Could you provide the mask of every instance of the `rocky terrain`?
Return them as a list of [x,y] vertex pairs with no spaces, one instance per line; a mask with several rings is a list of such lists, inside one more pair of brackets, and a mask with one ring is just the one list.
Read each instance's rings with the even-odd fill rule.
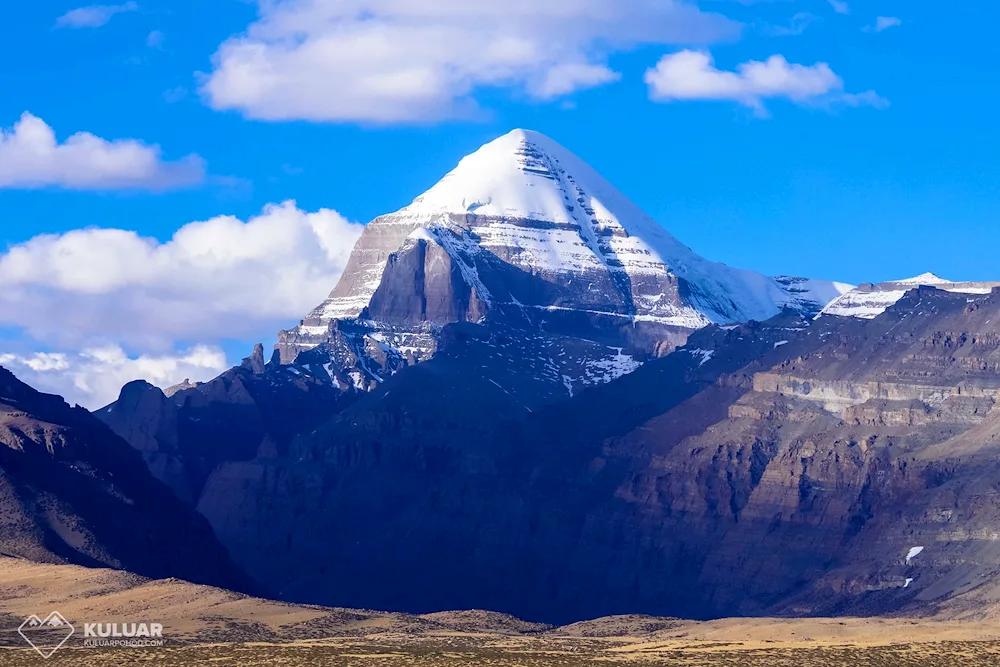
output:
[[926,273],[912,278],[875,284],[866,283],[846,292],[826,305],[822,310],[824,314],[872,319],[882,313],[891,305],[897,302],[909,291],[922,285],[934,287],[951,292],[973,294],[989,294],[993,288],[1000,286],[1000,282],[954,282],[943,279],[931,273]]
[[535,620],[559,623],[615,613],[638,612],[700,618],[734,615],[876,614],[903,611],[976,615],[980,600],[992,600],[996,566],[992,481],[998,474],[990,454],[999,422],[993,409],[999,385],[997,338],[989,322],[1000,321],[1000,296],[959,294],[928,287],[912,290],[877,318],[803,317],[792,310],[765,323],[712,326],[692,334],[685,346],[618,379],[559,401],[552,396],[559,382],[523,372],[534,356],[528,340],[487,324],[447,324],[437,355],[356,396],[324,422],[291,439],[286,450],[221,462],[209,474],[196,504],[240,565],[281,599],[425,613],[449,608],[488,608]]
[[991,490],[997,472],[992,462],[992,438],[983,436],[995,419],[995,398],[1000,385],[997,367],[999,341],[990,324],[1000,315],[1000,293],[973,299],[929,288],[912,291],[868,325],[844,327],[817,334],[828,342],[806,355],[794,355],[765,372],[752,373],[728,408],[728,417],[677,444],[664,437],[672,431],[662,417],[609,446],[607,452],[646,452],[649,465],[627,476],[617,492],[638,514],[657,517],[658,529],[681,537],[668,546],[688,568],[675,592],[708,606],[706,612],[761,614],[769,610],[792,614],[877,613],[903,609],[926,611],[964,591],[992,589],[996,574]]
[[233,564],[206,521],[151,475],[138,452],[85,409],[67,405],[60,397],[42,394],[21,383],[11,373],[0,367],[0,554],[45,562],[121,568],[154,577],[174,576],[243,590],[254,589],[249,579]]
[[207,383],[185,384],[162,390],[141,380],[124,386],[118,401],[93,413],[141,453],[151,472],[189,505],[195,505],[208,476],[221,462],[287,456],[289,443],[296,434],[313,429],[352,400],[350,385],[340,384],[319,363],[311,364],[308,354],[298,364],[282,366],[276,363],[265,363],[262,346],[258,345],[252,355],[241,364]]

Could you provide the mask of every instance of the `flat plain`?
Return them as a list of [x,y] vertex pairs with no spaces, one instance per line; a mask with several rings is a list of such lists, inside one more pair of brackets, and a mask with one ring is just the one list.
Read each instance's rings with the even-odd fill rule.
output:
[[[415,615],[285,604],[174,580],[151,581],[122,572],[63,565],[42,565],[0,558],[0,665],[70,665],[88,667],[143,665],[227,665],[252,667],[270,665],[326,665],[338,667],[415,667],[481,665],[500,667],[544,667],[654,665],[686,667],[914,667],[1000,665],[1000,625],[990,622],[893,618],[733,619],[699,622],[641,616],[615,616],[558,627],[525,622],[499,613],[470,611]],[[164,625],[164,646],[152,648],[92,648],[83,646],[82,626],[86,622],[158,622]],[[48,659],[42,658],[16,634],[21,621],[31,614],[45,615],[58,609],[78,631]]]

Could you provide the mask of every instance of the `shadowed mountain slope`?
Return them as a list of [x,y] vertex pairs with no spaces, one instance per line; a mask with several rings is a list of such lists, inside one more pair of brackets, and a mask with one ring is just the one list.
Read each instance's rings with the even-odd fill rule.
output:
[[138,452],[82,407],[69,407],[60,397],[39,393],[18,380],[8,371],[0,369],[0,553],[45,562],[63,562],[125,569],[149,576],[172,576],[244,590],[254,588],[247,577],[231,562],[226,551],[216,539],[209,524],[151,475]]

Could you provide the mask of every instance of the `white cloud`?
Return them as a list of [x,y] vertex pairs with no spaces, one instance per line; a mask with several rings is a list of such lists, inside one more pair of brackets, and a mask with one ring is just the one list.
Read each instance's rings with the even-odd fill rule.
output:
[[118,14],[137,11],[139,8],[136,2],[128,2],[118,5],[100,5],[88,6],[74,9],[57,18],[56,27],[81,28],[94,28],[104,26]]
[[202,159],[194,154],[176,162],[162,161],[160,147],[147,145],[133,139],[109,141],[86,132],[78,132],[59,144],[53,129],[40,118],[25,112],[11,129],[0,129],[0,188],[39,188],[51,186],[84,190],[135,189],[160,190],[188,186],[202,182],[205,177],[205,167]]
[[62,395],[70,403],[76,403],[93,410],[116,400],[123,385],[134,380],[143,379],[163,389],[187,379],[206,382],[229,367],[225,354],[218,347],[200,346],[170,354],[129,356],[120,346],[109,345],[72,354],[66,353],[0,354],[0,364],[6,367],[22,380],[40,391]]
[[584,63],[567,63],[567,64],[555,66],[547,72],[541,80],[532,82],[529,86],[529,93],[541,99],[550,99],[566,95],[580,89],[596,87],[608,83],[620,80],[621,75],[602,65],[592,65]]
[[416,122],[464,115],[475,112],[474,92],[484,87],[517,87],[544,101],[616,80],[620,76],[607,66],[608,53],[644,44],[703,44],[736,37],[741,26],[719,15],[706,13],[681,0],[571,0],[508,0],[498,3],[443,0],[260,0],[260,18],[245,32],[226,41],[213,57],[214,71],[203,78],[202,94],[213,109],[237,110],[249,117],[268,120],[298,119],[330,121]]
[[767,116],[764,100],[770,98],[784,98],[799,104],[816,104],[821,105],[839,102],[854,106],[869,105],[879,107],[886,106],[888,102],[872,91],[859,94],[843,93],[844,83],[825,62],[809,66],[790,64],[782,55],[773,55],[765,61],[751,61],[738,65],[735,72],[716,69],[711,55],[706,52],[686,50],[664,56],[655,67],[646,71],[645,80],[649,87],[651,99],[664,102],[683,100],[731,100],[752,108],[758,115]]
[[228,215],[185,225],[165,244],[125,230],[92,228],[35,237],[0,254],[0,327],[15,327],[46,347],[76,350],[113,343],[141,351],[162,353],[174,349],[175,341],[212,341],[222,339],[246,339],[275,332],[294,323],[327,295],[336,282],[363,227],[328,209],[309,214],[298,209],[293,201],[266,207],[260,215],[245,222]]
[[880,32],[889,28],[901,25],[902,21],[896,17],[890,17],[878,16],[876,20],[875,28],[876,32]]
[[[228,215],[185,225],[165,244],[124,230],[92,228],[35,237],[0,254],[0,328],[22,329],[25,338],[0,344],[0,362],[33,386],[95,409],[115,399],[122,384],[141,378],[164,388],[188,378],[197,381],[209,380],[231,365],[217,345],[188,344],[181,341],[217,341],[227,339],[268,340],[321,301],[335,285],[363,226],[349,222],[333,210],[304,213],[292,202],[269,206],[258,216],[244,222]],[[48,352],[23,352],[31,348],[57,350]]]
[[874,91],[869,90],[864,92],[855,94],[845,93],[837,96],[835,101],[854,107],[872,107],[878,109],[884,109],[890,106],[889,100],[879,95]]
[[849,6],[846,1],[838,0],[828,0],[830,5],[836,13],[841,14],[849,14]]

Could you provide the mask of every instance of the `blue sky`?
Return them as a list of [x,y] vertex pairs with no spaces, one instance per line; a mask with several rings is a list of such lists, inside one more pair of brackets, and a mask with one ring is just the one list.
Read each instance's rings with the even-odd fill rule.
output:
[[[175,180],[158,170],[136,182],[44,174],[31,183],[5,176],[0,152],[0,247],[15,247],[41,235],[88,228],[129,230],[165,242],[188,223],[230,215],[247,222],[269,204],[295,200],[302,228],[309,213],[332,209],[324,224],[353,240],[358,224],[405,205],[481,144],[517,126],[541,130],[581,156],[692,248],[708,258],[770,274],[803,275],[855,283],[903,277],[929,271],[954,279],[998,278],[1000,139],[995,122],[998,80],[991,28],[1000,22],[1000,6],[979,1],[945,6],[923,0],[832,3],[827,0],[709,1],[682,6],[684,13],[645,18],[642,11],[605,16],[603,28],[562,2],[566,16],[540,22],[516,0],[508,16],[456,17],[454,0],[418,0],[428,16],[411,16],[392,0],[316,0],[330,15],[345,5],[366,15],[356,26],[410,26],[400,39],[418,39],[440,13],[457,28],[456,53],[465,34],[510,37],[556,64],[587,65],[571,82],[519,60],[478,63],[460,80],[427,79],[436,93],[385,91],[355,106],[369,75],[399,63],[366,64],[366,51],[349,52],[345,69],[308,73],[309,59],[268,62],[272,76],[307,80],[278,83],[271,94],[219,73],[237,71],[219,47],[241,37],[268,45],[314,39],[330,49],[329,33],[303,38],[284,26],[292,19],[315,23],[303,0],[283,0],[285,24],[274,18],[274,4],[235,0],[138,0],[101,15],[64,15],[85,5],[79,1],[15,4],[0,27],[0,54],[9,65],[0,71],[0,126],[10,129],[28,111],[53,129],[60,142],[77,132],[159,146]],[[226,334],[226,322],[157,339],[126,321],[87,328],[78,336],[55,332],[56,323],[8,317],[0,323],[0,353],[75,352],[88,346],[120,346],[128,359],[155,354],[163,363],[196,345],[220,346],[229,359],[254,339],[273,340],[274,326],[291,316],[275,306],[266,317]],[[792,65],[827,64],[843,86],[804,93],[801,88],[702,93],[671,86],[670,101],[655,101],[643,74],[663,59],[686,49],[711,54],[717,70],[738,71],[738,65],[779,55]],[[451,66],[447,53],[415,47],[413,60],[427,59],[436,74]],[[72,303],[71,274],[44,293],[65,290],[52,304]],[[616,2],[581,0],[578,5],[614,13]],[[314,266],[303,275],[332,279]],[[334,45],[323,58],[345,57]],[[71,381],[87,385],[89,370]],[[192,154],[201,161],[174,164]],[[44,256],[57,263],[61,250]],[[333,285],[313,286],[321,295]],[[227,316],[244,315],[233,305]]]

